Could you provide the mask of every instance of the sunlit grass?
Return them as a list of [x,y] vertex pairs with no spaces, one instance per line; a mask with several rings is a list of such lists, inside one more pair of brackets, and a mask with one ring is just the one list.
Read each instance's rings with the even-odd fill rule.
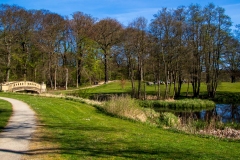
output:
[[[126,81],[124,86],[121,85],[121,81],[116,81],[96,87],[92,88],[75,90],[73,91],[66,91],[61,93],[66,94],[77,96],[88,98],[95,96],[93,95],[106,94],[113,94],[117,95],[126,94],[131,95],[131,85],[130,81]],[[216,97],[223,96],[227,97],[226,99],[230,99],[225,95],[230,95],[229,97],[232,97],[232,95],[237,95],[238,93],[240,97],[240,82],[235,83],[225,82],[220,82],[218,85],[217,91],[216,93]],[[155,97],[156,100],[157,90],[158,90],[157,85],[153,85],[149,86],[150,85],[145,85],[145,92],[144,89],[144,83],[142,83],[142,95],[146,94],[147,98],[152,96],[156,96]],[[193,94],[192,93],[192,85],[190,84],[184,83],[182,84],[181,93],[181,97],[186,97],[187,94],[190,99]],[[200,97],[207,97],[207,87],[205,83],[201,83],[200,92]],[[160,92],[160,94],[163,100],[165,93],[165,85],[160,85],[161,94]],[[171,90],[170,97],[172,96],[174,84],[171,84]],[[232,99],[235,101],[240,101],[240,98],[235,97],[237,98]],[[217,98],[214,100],[217,100],[222,101],[221,98]],[[137,85],[137,81],[136,84],[134,85]]]
[[[58,152],[55,152],[55,148],[52,148],[52,154],[58,154],[64,159],[238,159],[240,155],[239,149],[240,145],[239,141],[229,141],[210,138],[202,138],[197,136],[174,132],[151,126],[137,122],[128,121],[106,115],[94,107],[81,103],[63,99],[51,98],[47,98],[35,96],[10,94],[5,94],[1,93],[0,96],[6,96],[22,100],[29,104],[37,114],[44,132],[41,141],[46,141],[59,144]],[[45,153],[43,148],[42,154],[50,154],[51,150],[50,149]]]
[[232,92],[235,93],[233,92],[238,93],[236,92],[240,93],[240,82],[233,83],[227,82],[222,82],[220,83],[219,84],[217,90],[217,92]]
[[[69,94],[74,93],[74,95],[84,95],[103,94],[130,94],[131,92],[131,83],[130,81],[126,81],[123,86],[121,82],[122,81],[116,81],[109,83],[96,87],[84,89],[84,86],[82,89],[71,91],[62,91],[60,92]],[[145,85],[145,91],[144,90],[144,81],[142,84],[141,91],[143,95],[144,93],[145,92],[149,95],[156,95],[157,91],[157,85],[153,85],[149,86],[150,85]],[[188,86],[186,83],[182,85],[182,92],[184,95],[187,91]],[[164,94],[166,86],[164,85],[160,85],[161,93],[162,96],[164,96]],[[206,85],[203,83],[202,82],[201,91],[206,92]],[[189,88],[189,90],[188,91],[190,96],[192,93],[192,87],[190,83]],[[173,90],[174,85],[172,83],[171,85],[171,93]],[[135,82],[135,86],[137,86],[137,82]],[[55,91],[58,92],[60,91]]]

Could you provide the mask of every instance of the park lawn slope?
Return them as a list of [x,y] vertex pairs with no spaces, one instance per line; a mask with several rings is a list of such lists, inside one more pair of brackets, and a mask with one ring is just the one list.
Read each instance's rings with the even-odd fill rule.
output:
[[59,144],[58,152],[53,154],[59,154],[64,159],[158,159],[238,159],[240,156],[239,150],[240,146],[240,141],[230,141],[210,138],[202,138],[197,136],[178,133],[136,122],[133,122],[112,117],[104,114],[95,108],[86,104],[63,99],[51,98],[47,98],[35,96],[11,94],[1,94],[0,95],[18,99],[24,101],[30,105],[37,114],[40,121],[43,126],[47,131],[43,137],[42,141],[50,141]]
[[12,113],[12,107],[10,103],[4,100],[0,99],[0,131],[6,126],[10,117]]
[[[66,90],[58,91],[52,91],[53,93],[55,92],[59,94],[64,94],[78,96],[86,98],[90,98],[88,97],[95,94],[119,94],[117,95],[126,94],[130,94],[131,92],[131,85],[130,81],[126,81],[123,86],[122,84],[121,86],[121,81],[117,81],[117,80],[110,83],[99,86],[92,88],[85,88],[87,89],[82,88],[77,90],[71,91],[70,90],[64,91]],[[240,94],[240,82],[233,83],[227,82],[222,82],[218,84],[218,86],[216,96],[220,95],[225,94],[223,95],[230,94]],[[185,97],[187,92],[188,92],[188,96],[192,96],[192,85],[190,84],[188,90],[188,84],[183,82],[181,92],[181,96]],[[148,95],[156,95],[157,93],[157,85],[146,85],[145,87],[147,96]],[[201,83],[200,91],[200,95],[207,95],[207,87],[205,83]],[[164,94],[166,85],[160,85],[161,91],[161,96],[163,97],[165,93]],[[144,88],[142,85],[142,93],[144,92],[143,89]],[[173,83],[172,85],[171,90],[173,90]]]

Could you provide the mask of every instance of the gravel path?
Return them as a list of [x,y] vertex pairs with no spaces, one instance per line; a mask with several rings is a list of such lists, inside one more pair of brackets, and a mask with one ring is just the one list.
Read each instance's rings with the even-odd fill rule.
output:
[[27,153],[28,149],[29,141],[33,132],[34,132],[36,124],[35,114],[33,110],[31,110],[29,106],[25,103],[21,101],[9,98],[5,98],[1,97],[0,98],[1,99],[8,101],[12,104],[13,109],[13,113],[9,120],[8,124],[5,128],[0,134],[0,159],[3,160],[20,160],[22,156],[23,155]]

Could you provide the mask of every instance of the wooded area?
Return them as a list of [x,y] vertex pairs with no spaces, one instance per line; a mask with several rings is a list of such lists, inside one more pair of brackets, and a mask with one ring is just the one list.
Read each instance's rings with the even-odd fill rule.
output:
[[228,81],[235,82],[240,75],[240,23],[232,30],[231,18],[225,14],[224,8],[218,7],[213,4],[202,7],[199,5],[191,5],[187,7],[179,7],[176,9],[161,8],[153,17],[150,23],[143,17],[139,17],[135,19],[126,27],[115,19],[107,18],[99,20],[87,14],[80,12],[74,12],[71,19],[46,10],[27,10],[19,6],[0,4],[0,83],[11,81],[27,80],[40,83],[45,82],[51,89],[74,87],[88,83],[94,83],[103,80],[107,83],[110,80],[119,79],[123,81],[129,79],[132,83],[132,96],[138,98],[142,98],[143,82],[148,81],[155,82],[158,86],[158,98],[160,98],[160,83],[165,84],[166,86],[164,98],[168,98],[171,89],[175,96],[179,96],[182,83],[187,83],[193,87],[194,98],[199,96],[201,81],[207,84],[208,97],[214,97],[216,92],[217,86],[219,81]]

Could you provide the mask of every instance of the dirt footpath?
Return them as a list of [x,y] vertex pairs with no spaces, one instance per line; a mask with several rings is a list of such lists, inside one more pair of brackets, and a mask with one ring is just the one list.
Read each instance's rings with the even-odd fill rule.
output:
[[13,109],[13,113],[9,120],[8,124],[5,128],[0,134],[0,159],[3,160],[20,160],[23,155],[27,153],[29,145],[29,141],[31,138],[31,136],[35,130],[36,126],[36,120],[34,111],[25,103],[21,101],[9,98],[0,97],[0,99],[2,99],[8,101],[12,104]]

